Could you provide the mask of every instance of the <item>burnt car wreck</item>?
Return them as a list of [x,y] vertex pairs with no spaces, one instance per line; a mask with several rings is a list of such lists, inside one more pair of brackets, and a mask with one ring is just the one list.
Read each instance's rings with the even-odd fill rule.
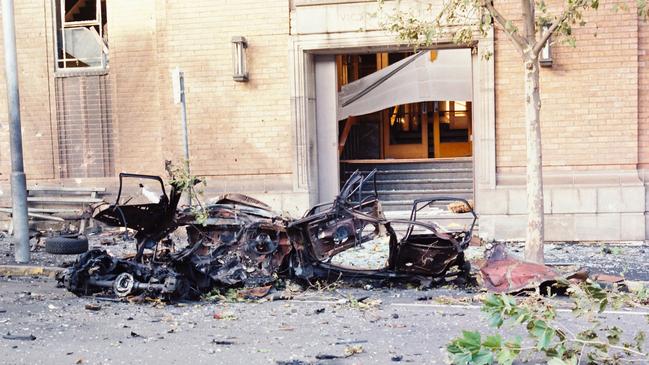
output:
[[[279,277],[309,281],[313,279],[362,279],[435,281],[448,277],[469,276],[470,265],[464,260],[464,250],[468,247],[477,216],[470,209],[473,220],[470,226],[454,232],[445,232],[435,224],[417,220],[417,213],[434,204],[458,200],[470,207],[469,202],[453,198],[418,199],[414,201],[409,219],[389,220],[384,216],[376,189],[375,171],[365,175],[356,171],[345,183],[339,195],[331,202],[313,207],[302,218],[294,219],[277,214],[267,205],[253,198],[239,194],[226,194],[198,210],[190,208],[178,209],[182,193],[187,187],[172,178],[170,193],[166,193],[163,180],[157,176],[120,173],[120,186],[115,203],[99,207],[93,219],[113,227],[124,227],[126,232],[134,232],[135,254],[117,259],[101,249],[93,249],[79,256],[76,262],[58,276],[59,282],[76,295],[107,293],[122,297],[141,294],[169,299],[197,299],[214,289],[236,287],[265,288],[254,292],[265,295]],[[372,242],[384,245],[387,255],[384,266],[370,269],[348,266],[335,261],[338,255]],[[124,181],[129,179],[148,180],[161,190],[158,198],[149,192],[149,202],[136,202],[130,197],[124,197]],[[171,233],[182,229],[186,230],[186,244],[176,244],[169,237]]]

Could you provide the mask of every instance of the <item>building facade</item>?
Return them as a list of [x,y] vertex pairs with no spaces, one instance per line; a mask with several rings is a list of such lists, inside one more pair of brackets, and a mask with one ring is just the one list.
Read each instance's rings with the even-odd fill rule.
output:
[[[225,1],[199,0],[188,3],[178,0],[24,0],[15,5],[23,135],[28,185],[103,186],[114,190],[119,171],[164,175],[164,160],[182,161],[183,143],[179,104],[174,103],[172,72],[178,66],[185,74],[191,172],[207,178],[207,196],[236,191],[256,196],[278,209],[298,215],[311,205],[334,195],[341,177],[341,136],[346,124],[336,119],[337,93],[344,82],[342,75],[354,71],[354,58],[369,54],[377,60],[373,70],[381,68],[379,61],[411,50],[382,29],[374,0],[255,0]],[[553,66],[541,69],[543,151],[545,182],[546,236],[547,240],[643,240],[649,235],[646,215],[648,204],[645,184],[649,162],[649,25],[637,18],[634,11],[614,11],[616,1],[606,1],[597,12],[587,13],[588,26],[576,29],[577,48],[559,44],[553,45]],[[478,39],[470,55],[472,90],[469,125],[465,140],[472,163],[472,193],[480,220],[480,235],[486,238],[524,239],[525,224],[525,144],[523,114],[523,66],[504,34],[497,29],[490,36]],[[4,202],[10,199],[8,181],[10,166],[5,89],[0,87],[0,185]],[[233,81],[232,37],[245,36],[249,81]],[[432,147],[441,145],[437,134],[420,155],[399,155],[395,160],[434,159],[448,156]],[[418,13],[427,6],[427,1],[402,1],[400,5]],[[516,19],[517,2],[502,2],[504,12]],[[378,159],[389,159],[388,144],[377,143]],[[421,107],[444,111],[440,102]],[[452,42],[441,42],[436,48],[453,48]],[[378,139],[389,139],[388,125]],[[432,130],[443,124],[425,123]],[[493,52],[493,58],[481,57],[486,52]],[[465,148],[456,156],[467,156]]]

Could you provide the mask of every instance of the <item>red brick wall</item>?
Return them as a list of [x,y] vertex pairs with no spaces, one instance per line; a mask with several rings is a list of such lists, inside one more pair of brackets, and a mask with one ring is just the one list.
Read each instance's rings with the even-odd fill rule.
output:
[[[260,176],[254,180],[283,180],[288,185],[292,168],[292,143],[290,119],[290,99],[288,77],[288,1],[267,2],[254,0],[223,3],[206,0],[192,2],[191,7],[182,1],[159,2],[148,0],[135,3],[127,0],[109,1],[109,39],[111,43],[111,72],[115,87],[114,110],[119,131],[117,169],[160,174],[164,159],[182,160],[182,135],[179,106],[173,103],[170,71],[177,66],[184,70],[187,104],[187,116],[190,129],[190,155],[193,173],[203,175],[248,180],[247,176]],[[248,55],[250,82],[238,83],[232,80],[231,38],[235,35],[245,36],[249,42]]]
[[[612,10],[613,2],[606,2],[595,12],[586,12],[587,26],[576,29],[577,48],[559,44],[553,46],[553,68],[545,68],[541,70],[542,124],[544,165],[556,169],[580,169],[635,168],[638,158],[638,22],[634,10],[616,12]],[[525,146],[523,76],[521,61],[502,31],[497,31],[495,55],[496,69],[496,109],[497,165],[500,171],[517,170],[525,164]],[[518,2],[504,7],[507,14],[515,14],[518,10]]]
[[142,0],[134,1],[116,0],[107,2],[108,32],[110,59],[110,75],[113,85],[113,123],[116,129],[116,170],[139,173],[160,174],[165,166],[162,157],[163,146],[162,141],[163,127],[160,110],[158,93],[160,89],[158,82],[158,60],[156,36],[155,0]]
[[[178,65],[185,71],[192,164],[197,173],[207,175],[240,175],[289,174],[292,170],[292,144],[290,120],[290,100],[288,76],[288,50],[289,10],[288,1],[260,1],[254,0],[220,3],[204,0],[192,2],[192,7],[181,1],[167,2],[165,22],[160,22],[158,44],[164,47],[161,51],[166,63],[159,73],[168,90],[162,89],[160,94],[167,126],[175,132],[168,141],[168,146],[176,146],[173,150],[180,151],[179,109],[170,103],[169,70]],[[247,51],[250,79],[247,83],[233,82],[232,75],[231,37],[239,35],[246,37],[250,46]]]
[[638,26],[639,31],[638,48],[639,48],[638,55],[639,85],[638,89],[639,97],[639,142],[639,162],[641,167],[645,167],[649,166],[649,23],[641,21]]
[[[107,8],[111,80],[114,88],[113,100],[115,135],[115,170],[148,173],[162,173],[165,158],[179,160],[183,157],[179,107],[172,103],[170,72],[176,65],[185,71],[186,81],[192,166],[196,174],[233,177],[261,175],[261,179],[283,181],[284,187],[289,186],[292,169],[292,136],[290,120],[290,98],[288,76],[288,49],[289,9],[288,1],[269,2],[254,0],[223,3],[207,0],[193,2],[189,7],[185,1],[143,1],[111,0]],[[56,178],[57,156],[55,105],[53,97],[52,20],[49,0],[16,1],[16,13],[26,167],[29,178]],[[231,39],[232,35],[244,35],[249,41],[248,55],[250,83],[237,83],[232,80]],[[5,88],[0,86],[0,180],[10,173]]]
[[[16,42],[18,51],[19,78],[24,157],[27,179],[48,179],[55,176],[56,151],[55,146],[55,115],[51,105],[52,76],[53,66],[51,47],[51,24],[49,0],[33,0],[29,1],[15,1]],[[10,152],[4,64],[4,56],[0,60],[0,180],[8,180],[10,172]],[[0,42],[0,54],[4,55],[3,41]],[[0,30],[0,40],[2,35]]]

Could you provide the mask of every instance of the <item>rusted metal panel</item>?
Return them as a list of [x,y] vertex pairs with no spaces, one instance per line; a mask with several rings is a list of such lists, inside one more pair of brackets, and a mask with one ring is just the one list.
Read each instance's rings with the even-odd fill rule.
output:
[[549,290],[557,290],[552,287],[561,282],[570,281],[580,282],[588,279],[588,272],[584,270],[578,270],[567,273],[561,273],[545,265],[523,261],[512,257],[507,254],[505,246],[501,244],[497,244],[492,249],[488,251],[488,257],[485,263],[480,269],[480,274],[485,288],[490,291],[501,293],[514,293],[526,290],[538,290],[542,292]]

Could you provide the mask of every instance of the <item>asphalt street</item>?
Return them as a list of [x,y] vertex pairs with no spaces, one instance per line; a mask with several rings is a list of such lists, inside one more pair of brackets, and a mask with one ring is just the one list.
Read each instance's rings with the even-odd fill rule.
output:
[[[491,334],[472,292],[451,288],[440,288],[424,291],[406,288],[370,289],[356,288],[309,290],[298,294],[291,300],[233,303],[198,302],[167,305],[156,303],[133,304],[77,297],[63,289],[57,287],[52,279],[0,277],[0,334],[0,356],[3,364],[267,364],[285,365],[324,364],[445,364],[445,345],[464,329],[478,329]],[[647,327],[648,309],[608,313],[604,317],[607,323],[631,331]],[[576,327],[566,307],[564,323]],[[367,308],[361,308],[353,299],[366,298]]]

